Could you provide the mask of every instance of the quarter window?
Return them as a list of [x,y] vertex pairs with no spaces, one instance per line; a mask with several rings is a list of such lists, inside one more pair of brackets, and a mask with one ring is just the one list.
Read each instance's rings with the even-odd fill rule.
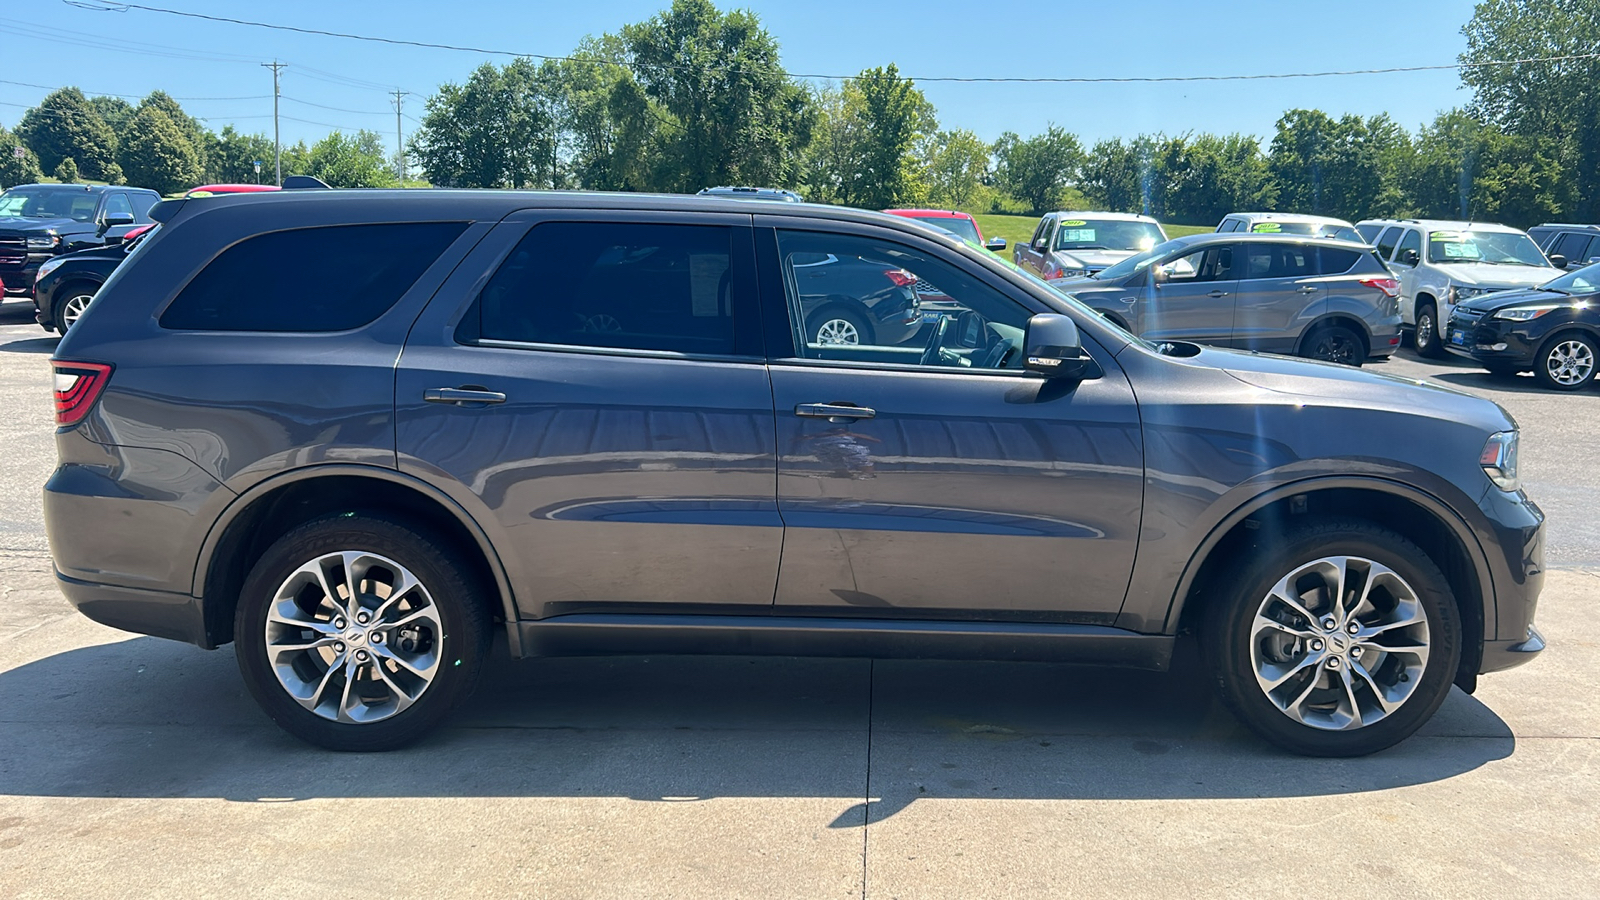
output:
[[1318,268],[1319,274],[1330,275],[1343,274],[1350,271],[1362,255],[1371,251],[1348,250],[1339,248],[1327,247],[1318,247],[1319,263]]
[[[732,299],[732,227],[699,225],[575,222],[551,222],[533,227],[491,278],[464,326],[461,337],[531,343],[728,356],[736,352]],[[807,263],[820,264],[820,258],[807,258]]]
[[261,234],[227,248],[194,277],[160,316],[160,325],[167,329],[284,332],[331,332],[368,325],[393,306],[421,275],[467,227],[463,222],[339,226],[288,230]]

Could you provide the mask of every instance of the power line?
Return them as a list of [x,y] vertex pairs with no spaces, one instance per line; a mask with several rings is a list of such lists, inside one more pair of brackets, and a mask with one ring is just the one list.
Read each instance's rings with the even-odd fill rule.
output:
[[[1296,79],[1456,70],[1541,63],[1553,63],[1600,58],[1600,52],[1581,54],[1474,62],[1305,72],[1214,75],[1095,77],[931,76],[903,75],[907,80],[932,83],[1106,84],[1213,82]],[[297,33],[400,46],[556,61],[586,61],[575,57],[514,51],[374,36],[263,22],[112,0],[98,0],[99,6],[78,0],[62,0],[69,5],[88,10],[107,12],[143,11],[215,22]],[[780,70],[780,74],[795,79],[854,80],[856,75],[798,73]],[[685,70],[691,67],[668,64],[653,64],[652,68]]]
[[[185,102],[231,101],[238,101],[270,99],[270,95],[218,97],[172,97],[173,100]],[[60,90],[62,87],[53,87],[49,85],[29,83],[4,79],[0,79],[0,84],[4,84],[53,91]],[[87,96],[107,96],[125,99],[144,99],[145,95],[128,94],[109,92],[83,90]]]

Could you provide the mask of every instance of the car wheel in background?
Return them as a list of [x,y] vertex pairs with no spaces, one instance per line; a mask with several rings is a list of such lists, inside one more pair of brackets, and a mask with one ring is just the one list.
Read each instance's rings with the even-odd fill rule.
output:
[[1542,385],[1552,389],[1566,391],[1578,390],[1592,384],[1595,378],[1597,363],[1600,359],[1600,348],[1595,339],[1581,332],[1568,332],[1555,335],[1539,351],[1534,368],[1535,376]]
[[376,514],[344,514],[314,519],[288,532],[269,547],[248,575],[236,614],[235,633],[237,660],[252,695],[279,727],[313,744],[340,751],[378,751],[403,746],[435,726],[475,685],[490,644],[489,618],[468,569],[446,549],[448,542],[420,535],[401,523]]
[[1453,682],[1461,651],[1459,613],[1445,576],[1420,548],[1400,534],[1361,520],[1331,518],[1276,532],[1263,527],[1240,563],[1215,584],[1202,632],[1202,649],[1225,704],[1254,732],[1280,747],[1309,756],[1358,757],[1390,747],[1414,733],[1441,706]]
[[1306,338],[1302,346],[1302,355],[1308,358],[1359,367],[1365,359],[1367,351],[1365,343],[1355,331],[1344,325],[1326,325],[1318,328]]
[[1442,358],[1446,352],[1442,346],[1437,329],[1437,312],[1433,304],[1429,303],[1418,307],[1416,315],[1416,327],[1415,346],[1419,355],[1430,358]]
[[836,306],[825,309],[814,315],[808,324],[809,342],[816,344],[855,345],[872,343],[871,329],[865,318],[853,311],[846,308]]
[[65,291],[58,293],[63,299],[58,302],[55,313],[57,331],[64,335],[68,330],[82,315],[95,295],[96,287],[85,285],[72,285]]

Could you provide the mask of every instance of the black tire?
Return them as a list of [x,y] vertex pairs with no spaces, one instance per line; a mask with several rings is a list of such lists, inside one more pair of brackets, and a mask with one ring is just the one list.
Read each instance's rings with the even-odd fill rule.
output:
[[65,335],[70,325],[67,319],[69,307],[79,300],[83,300],[85,307],[97,292],[101,285],[85,282],[75,282],[58,289],[55,293],[57,299],[52,310],[55,328],[59,334]]
[[1569,331],[1554,335],[1541,346],[1535,358],[1533,373],[1542,387],[1560,391],[1577,391],[1595,384],[1596,371],[1600,371],[1600,342],[1585,332]]
[[834,304],[816,312],[807,322],[807,339],[809,343],[818,344],[826,343],[847,344],[852,342],[845,340],[830,340],[826,342],[822,341],[824,327],[828,327],[837,335],[836,322],[848,323],[849,327],[854,329],[857,336],[856,344],[874,344],[874,334],[871,324],[864,315],[844,304]]
[[[1461,655],[1461,617],[1443,572],[1413,542],[1393,531],[1359,519],[1324,519],[1293,526],[1280,534],[1266,534],[1241,551],[1241,561],[1219,579],[1202,624],[1202,652],[1223,701],[1245,726],[1276,746],[1304,755],[1327,757],[1358,757],[1388,748],[1410,736],[1435,713],[1450,691]],[[1382,719],[1348,730],[1326,730],[1298,721],[1276,706],[1257,682],[1252,657],[1252,630],[1258,610],[1276,583],[1300,567],[1325,557],[1357,556],[1389,567],[1410,585],[1427,620],[1429,656],[1412,693]],[[1321,677],[1321,665],[1312,670]]]
[[1416,314],[1415,345],[1418,355],[1434,359],[1443,358],[1447,353],[1442,344],[1437,328],[1437,310],[1432,302],[1425,302],[1418,305]]
[[1365,361],[1368,352],[1365,340],[1354,330],[1344,325],[1328,324],[1317,328],[1303,340],[1301,355],[1306,358],[1358,367]]
[[[490,617],[476,580],[442,540],[389,517],[371,512],[320,517],[294,528],[271,545],[251,570],[241,594],[234,631],[238,663],[250,692],[270,718],[283,729],[308,742],[336,751],[381,751],[411,743],[436,725],[475,688],[491,643]],[[359,724],[328,719],[298,703],[280,680],[267,656],[267,611],[279,588],[298,569],[309,562],[342,551],[358,551],[384,557],[411,571],[431,599],[441,627],[432,644],[435,675],[410,706],[380,720]],[[392,651],[400,639],[392,636],[386,640]],[[380,645],[368,637],[368,648]]]

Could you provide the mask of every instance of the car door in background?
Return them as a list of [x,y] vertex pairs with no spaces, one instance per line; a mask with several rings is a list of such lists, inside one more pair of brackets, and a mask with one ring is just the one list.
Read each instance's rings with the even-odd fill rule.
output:
[[1243,260],[1242,266],[1236,266],[1238,277],[1231,346],[1267,352],[1292,353],[1297,350],[1299,339],[1306,325],[1319,316],[1327,297],[1319,277],[1316,246],[1292,241],[1243,242],[1238,246],[1234,260]]
[[1042,275],[1045,264],[1048,259],[1056,222],[1054,215],[1046,215],[1041,220],[1029,244],[1018,247],[1017,263],[1035,274]]
[[1589,264],[1592,257],[1600,256],[1600,241],[1597,241],[1592,233],[1584,232],[1564,232],[1559,235],[1546,251],[1547,256],[1561,255],[1566,259],[1565,268],[1569,270],[1580,268]]
[[396,374],[399,467],[441,487],[490,522],[523,616],[629,608],[771,609],[782,531],[776,504],[771,390],[761,349],[747,214],[610,214],[532,212],[499,226],[453,275],[413,329]]
[[1134,325],[1135,333],[1152,340],[1183,340],[1226,346],[1232,339],[1237,278],[1235,271],[1236,249],[1233,243],[1206,245],[1152,267],[1143,288]]
[[[1090,349],[1103,368],[1097,377],[1075,384],[1032,377],[1021,370],[1029,305],[929,243],[879,236],[836,223],[818,223],[823,230],[800,230],[791,220],[758,219],[777,230],[760,234],[762,271],[781,273],[762,282],[772,359],[771,376],[778,417],[779,502],[786,528],[776,604],[777,613],[877,617],[971,618],[1110,623],[1121,608],[1137,538],[1142,490],[1142,437],[1132,388],[1107,352]],[[801,318],[790,260],[818,252],[890,258],[946,291],[965,311],[930,324],[923,346],[845,347],[796,341]]]

